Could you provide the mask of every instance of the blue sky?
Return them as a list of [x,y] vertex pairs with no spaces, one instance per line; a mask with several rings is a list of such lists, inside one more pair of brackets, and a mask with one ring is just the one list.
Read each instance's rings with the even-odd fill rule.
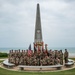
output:
[[0,47],[23,47],[27,48],[31,42],[32,46],[33,45],[34,39],[35,22],[36,18],[36,6],[38,2],[40,5],[41,22],[42,27],[43,39],[44,43],[47,43],[49,47],[75,47],[75,0],[0,0]]

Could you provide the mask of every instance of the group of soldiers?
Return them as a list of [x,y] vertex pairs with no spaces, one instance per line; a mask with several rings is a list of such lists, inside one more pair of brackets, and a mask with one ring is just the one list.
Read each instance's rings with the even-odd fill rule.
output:
[[16,65],[26,65],[33,66],[37,66],[44,65],[42,66],[49,65],[55,65],[59,64],[63,65],[63,57],[65,61],[66,64],[68,61],[68,53],[66,48],[64,53],[63,54],[62,50],[51,50],[44,52],[46,51],[36,52],[31,51],[33,52],[29,55],[28,56],[28,51],[24,50],[17,50],[13,51],[15,50],[10,50],[9,54],[8,58],[9,56],[9,61],[10,63],[14,63]]

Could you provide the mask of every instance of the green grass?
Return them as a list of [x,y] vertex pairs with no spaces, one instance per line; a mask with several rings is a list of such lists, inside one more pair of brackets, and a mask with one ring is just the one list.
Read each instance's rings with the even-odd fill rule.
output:
[[75,60],[75,58],[71,58],[69,59]]
[[75,69],[68,70],[66,71],[54,72],[23,72],[11,71],[1,68],[0,69],[0,75],[75,75]]
[[5,60],[0,60],[0,63],[4,61]]

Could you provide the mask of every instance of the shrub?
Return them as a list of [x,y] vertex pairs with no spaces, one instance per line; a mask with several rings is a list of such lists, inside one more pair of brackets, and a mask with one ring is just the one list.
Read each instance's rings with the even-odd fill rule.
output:
[[8,57],[8,54],[6,53],[1,53],[0,51],[0,57]]

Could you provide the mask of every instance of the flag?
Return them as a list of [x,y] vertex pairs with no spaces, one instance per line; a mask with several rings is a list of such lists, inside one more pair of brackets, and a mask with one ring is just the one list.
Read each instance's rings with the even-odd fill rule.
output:
[[36,47],[34,45],[34,51],[37,51]]
[[31,43],[29,46],[29,50],[31,50]]
[[28,50],[28,56],[31,56],[32,54],[32,50]]
[[37,46],[34,42],[34,52],[38,51],[37,50],[36,48]]

